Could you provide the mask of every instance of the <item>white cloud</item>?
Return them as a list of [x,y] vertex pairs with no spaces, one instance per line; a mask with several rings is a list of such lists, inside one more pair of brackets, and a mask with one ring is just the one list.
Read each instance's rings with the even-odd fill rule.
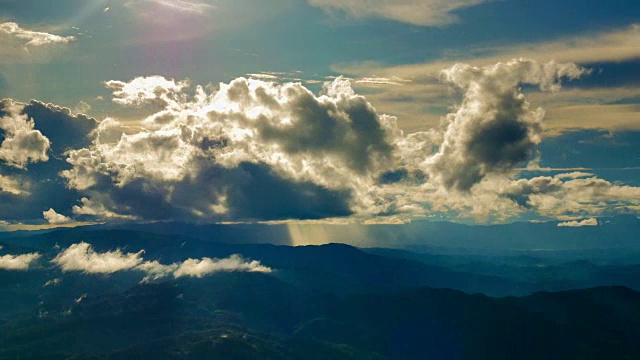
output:
[[557,224],[558,227],[573,227],[592,226],[597,226],[599,221],[595,218],[589,218],[579,221],[572,221],[562,222]]
[[36,162],[49,161],[48,152],[50,145],[50,141],[38,130],[34,129],[34,122],[26,115],[21,113],[24,107],[23,105],[9,101],[2,101],[0,105],[4,105],[4,110],[7,114],[0,118],[0,131],[2,131],[4,139],[0,145],[0,161],[8,165],[23,168],[29,163]]
[[252,272],[271,273],[272,269],[255,260],[245,260],[240,254],[234,254],[227,258],[219,259],[215,258],[187,259],[183,262],[166,265],[160,264],[158,261],[146,262],[137,267],[148,275],[142,281],[150,281],[172,276],[173,278],[190,277],[201,278],[215,273],[224,272]]
[[56,256],[51,262],[60,267],[64,272],[73,271],[78,271],[95,274],[109,274],[120,271],[133,269],[143,262],[141,256],[143,252],[133,253],[124,253],[120,250],[98,253],[89,244],[82,242],[83,243],[74,244]]
[[200,260],[190,259],[183,261],[173,273],[174,277],[195,277],[200,278],[206,275],[218,272],[232,272],[236,271],[245,272],[259,272],[268,273],[272,271],[270,268],[263,265],[258,261],[246,261],[239,255],[236,254],[224,259],[216,259],[204,258]]
[[102,204],[91,200],[85,197],[80,199],[81,205],[74,205],[72,209],[73,213],[77,215],[82,215],[94,217],[98,217],[104,219],[134,220],[138,219],[134,216],[130,216],[118,214],[114,212],[110,211]]
[[514,179],[514,174],[491,174],[480,181],[467,192],[451,191],[427,182],[419,191],[409,192],[397,200],[409,205],[413,201],[428,204],[431,214],[454,214],[461,218],[472,218],[480,222],[504,222],[528,215],[536,218],[561,220],[599,216],[606,216],[633,211],[640,205],[640,188],[626,185],[612,183],[594,176],[587,178],[574,178],[560,174],[553,176],[540,176],[529,179]]
[[[122,127],[117,121],[103,122],[95,134],[96,140],[91,147],[70,151],[68,161],[74,166],[72,170],[64,172],[70,186],[85,193],[94,206],[85,210],[86,204],[76,209],[76,213],[96,213],[100,209],[125,216],[153,217],[152,211],[169,216],[216,219],[246,217],[261,219],[265,216],[318,217],[348,214],[348,195],[341,192],[359,191],[366,195],[366,187],[393,159],[395,125],[392,118],[378,115],[364,97],[355,94],[346,80],[340,78],[325,87],[323,96],[316,96],[298,83],[276,84],[253,79],[238,78],[209,95],[199,86],[192,97],[185,94],[186,83],[156,77],[136,78],[130,83],[111,81],[106,85],[114,90],[115,101],[124,105],[139,106],[151,102],[164,108],[142,122],[146,129],[124,135],[119,129],[116,136],[104,135]],[[274,196],[270,201],[260,200],[268,207],[278,196],[265,188],[263,192],[255,181],[270,182],[270,191],[286,191],[281,215],[269,208],[260,209],[249,196]],[[125,197],[132,200],[126,205],[121,202]],[[295,207],[302,208],[303,214],[297,214]],[[103,136],[115,141],[103,142]]]
[[[82,204],[73,208],[76,215],[98,218],[159,219],[195,219],[211,221],[269,221],[337,218],[347,216],[366,221],[376,216],[404,219],[438,213],[476,218],[481,221],[505,221],[525,213],[540,218],[585,217],[631,210],[640,203],[639,188],[610,183],[584,172],[531,179],[516,179],[519,167],[529,161],[542,136],[544,110],[531,107],[520,88],[524,84],[535,85],[545,91],[558,93],[561,78],[574,79],[587,72],[574,64],[515,59],[483,67],[457,63],[443,72],[440,78],[463,92],[463,102],[442,120],[440,129],[406,134],[398,128],[394,117],[379,114],[364,97],[356,94],[346,79],[340,78],[325,85],[320,95],[315,95],[298,83],[282,83],[240,78],[209,93],[198,85],[192,93],[187,83],[158,77],[137,78],[129,82],[108,82],[119,104],[140,107],[155,103],[157,113],[140,120],[141,127],[126,126],[111,118],[104,121],[92,135],[94,140],[90,146],[68,152],[68,161],[74,168],[63,173],[70,187],[83,194]],[[177,271],[158,266],[160,273]],[[546,182],[556,184],[549,188],[539,185]]]
[[338,10],[345,12],[355,18],[373,17],[389,19],[410,24],[422,26],[441,26],[457,22],[458,18],[453,12],[458,9],[475,5],[485,2],[485,0],[309,0],[310,5],[322,8],[328,11]]
[[56,225],[63,224],[67,224],[73,221],[72,220],[72,219],[56,212],[54,209],[50,208],[49,210],[43,212],[43,216],[46,221],[50,224]]
[[34,253],[18,255],[6,255],[0,256],[0,270],[4,270],[23,271],[28,270],[31,265],[35,261],[40,258],[40,254]]
[[174,108],[179,107],[179,102],[183,101],[179,94],[189,85],[187,81],[178,82],[159,76],[151,76],[147,77],[139,77],[129,82],[115,81],[109,81],[105,82],[106,87],[113,90],[113,102],[122,105],[134,106],[149,103],[155,103],[162,107],[169,107]]
[[34,31],[21,28],[16,22],[7,22],[0,24],[0,35],[7,36],[17,39],[22,42],[25,48],[51,45],[58,44],[68,44],[76,39],[72,36],[67,36],[65,37],[47,33]]
[[145,273],[146,275],[143,280],[144,282],[153,281],[171,276],[177,270],[180,265],[176,264],[163,265],[156,260],[152,261],[147,261],[139,265],[136,269]]

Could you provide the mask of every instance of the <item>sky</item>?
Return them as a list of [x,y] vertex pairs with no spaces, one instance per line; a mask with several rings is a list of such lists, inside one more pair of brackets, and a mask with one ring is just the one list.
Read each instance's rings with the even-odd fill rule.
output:
[[269,223],[402,224],[417,220],[444,220],[473,224],[487,224],[520,221],[557,221],[564,226],[597,226],[603,217],[640,214],[640,6],[636,1],[410,0],[77,0],[0,0],[0,195],[0,230],[32,229],[98,223],[165,221],[171,220],[200,223],[265,222]]

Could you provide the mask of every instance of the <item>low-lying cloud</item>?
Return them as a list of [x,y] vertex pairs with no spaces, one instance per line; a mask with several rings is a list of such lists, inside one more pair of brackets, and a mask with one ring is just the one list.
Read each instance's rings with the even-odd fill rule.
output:
[[83,243],[74,244],[56,256],[51,262],[60,267],[62,271],[66,272],[73,271],[78,271],[93,274],[109,274],[120,271],[133,269],[143,262],[142,255],[142,251],[135,253],[124,253],[120,250],[110,251],[102,253],[98,253],[92,248],[90,244],[82,242]]
[[272,271],[269,267],[263,266],[260,262],[255,260],[251,261],[245,261],[239,254],[233,254],[229,258],[221,259],[217,259],[203,258],[199,260],[193,259],[186,260],[179,265],[177,269],[173,272],[173,276],[177,278],[182,277],[195,277],[200,278],[206,275],[218,272],[232,272],[236,271],[245,272],[256,272],[269,273]]
[[36,253],[28,253],[30,254],[16,255],[6,255],[0,256],[0,270],[20,271],[24,271],[28,270],[31,265],[41,257],[41,255]]
[[156,261],[145,261],[142,257],[143,251],[132,253],[125,253],[120,250],[101,252],[96,252],[90,244],[82,242],[83,243],[74,244],[57,255],[51,262],[65,272],[76,271],[91,274],[111,274],[123,271],[140,271],[146,274],[144,281],[156,280],[168,277],[178,278],[185,277],[201,278],[205,276],[220,272],[255,272],[270,273],[272,269],[255,260],[245,260],[241,255],[235,254],[227,258],[219,259],[215,258],[187,259],[181,262],[165,265]]
[[589,218],[579,221],[572,221],[562,222],[557,224],[558,227],[574,227],[593,226],[597,226],[599,221],[595,218]]

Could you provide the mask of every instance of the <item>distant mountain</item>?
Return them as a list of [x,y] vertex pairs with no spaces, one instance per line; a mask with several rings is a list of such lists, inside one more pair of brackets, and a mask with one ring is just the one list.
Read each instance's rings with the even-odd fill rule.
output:
[[[507,256],[451,255],[416,253],[395,249],[359,249],[345,244],[330,244],[319,246],[280,246],[269,244],[248,244],[224,243],[180,235],[169,235],[134,230],[81,228],[61,230],[0,240],[0,244],[9,253],[26,253],[35,251],[44,254],[35,271],[41,275],[28,275],[43,283],[63,275],[48,263],[60,250],[82,241],[90,243],[96,251],[103,252],[119,248],[126,252],[137,252],[144,250],[144,258],[167,264],[183,261],[188,258],[224,258],[234,254],[241,254],[246,258],[256,260],[276,270],[276,276],[309,292],[326,293],[347,293],[397,289],[420,286],[455,289],[471,293],[482,293],[495,296],[524,295],[537,291],[557,291],[598,286],[620,285],[640,290],[640,265],[600,265],[584,260],[563,262],[561,258],[527,255]],[[134,274],[119,277],[129,279],[123,286],[129,286],[139,281],[143,274]]]
[[[130,229],[111,229],[90,227],[36,233],[0,239],[3,253],[18,254],[37,252],[43,256],[27,271],[0,271],[0,359],[124,359],[199,359],[205,357],[232,359],[268,358],[273,359],[631,359],[640,358],[640,293],[626,287],[591,287],[595,285],[624,285],[639,288],[640,267],[603,265],[584,260],[568,262],[525,254],[512,256],[464,255],[416,253],[395,249],[361,249],[342,244],[298,247],[268,244],[242,244],[206,238],[201,234],[166,234]],[[122,271],[111,274],[64,273],[50,262],[59,252],[81,241],[90,243],[97,253],[119,249],[125,252],[144,252],[143,257],[166,264],[205,257],[224,258],[236,253],[274,269],[272,273],[218,272],[201,278],[165,278],[141,284],[144,272]],[[540,290],[566,290],[579,287],[588,289],[559,292],[534,292]],[[491,297],[479,294],[528,296]]]
[[69,304],[43,318],[35,318],[2,326],[0,338],[0,359],[33,358],[117,359],[122,358],[155,359],[197,359],[205,357],[232,359],[269,358],[276,359],[571,359],[634,359],[640,357],[640,293],[622,287],[605,287],[558,293],[538,293],[522,298],[494,298],[451,290],[423,288],[345,295],[306,296],[304,292],[269,275],[245,273],[226,273],[200,279],[184,279],[155,284],[141,284],[121,293],[87,298],[83,302]]
[[559,221],[542,223],[524,222],[488,225],[468,225],[443,221],[416,220],[405,225],[363,225],[359,224],[341,225],[317,224],[197,224],[177,222],[131,223],[85,226],[79,228],[36,231],[0,232],[0,240],[55,233],[73,237],[79,233],[123,231],[132,231],[138,233],[147,233],[175,238],[197,239],[217,244],[263,244],[286,245],[344,243],[356,246],[403,249],[418,253],[454,255],[510,256],[546,252],[574,260],[584,258],[601,261],[633,263],[640,263],[640,242],[636,239],[640,229],[640,219],[631,215],[598,218],[598,226],[559,227]]

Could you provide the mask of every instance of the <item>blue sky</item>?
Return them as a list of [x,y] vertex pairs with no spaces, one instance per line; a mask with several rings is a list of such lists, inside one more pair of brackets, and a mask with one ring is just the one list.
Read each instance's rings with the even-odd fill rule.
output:
[[[565,1],[321,0],[243,1],[218,0],[64,0],[53,2],[0,0],[0,98],[12,99],[4,102],[3,149],[0,153],[1,219],[7,228],[29,225],[65,225],[88,222],[162,220],[251,221],[404,222],[420,217],[482,223],[527,220],[577,220],[640,211],[640,153],[637,146],[640,133],[640,6],[634,1]],[[260,102],[261,94],[280,104],[278,111]],[[387,175],[399,180],[385,185],[378,180]],[[64,127],[78,128],[65,136]]]

